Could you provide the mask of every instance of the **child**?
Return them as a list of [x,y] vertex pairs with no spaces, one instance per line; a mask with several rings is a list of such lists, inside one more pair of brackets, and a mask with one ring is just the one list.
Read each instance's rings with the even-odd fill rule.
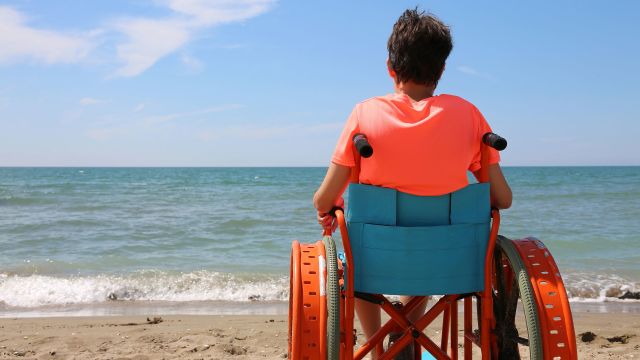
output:
[[[318,212],[318,222],[325,227],[335,227],[334,220],[327,213],[339,202],[350,178],[351,169],[355,166],[355,156],[352,138],[357,133],[365,134],[374,149],[374,156],[361,160],[360,183],[392,188],[415,195],[430,196],[450,193],[468,185],[467,169],[478,176],[480,167],[481,135],[492,130],[476,107],[462,98],[450,95],[432,95],[445,68],[445,62],[453,47],[449,28],[434,16],[414,9],[405,11],[395,24],[388,42],[389,57],[387,61],[388,71],[394,82],[395,93],[369,99],[356,105],[348,119],[338,142],[325,178],[314,196],[314,204]],[[490,189],[492,206],[498,208],[508,208],[511,204],[512,194],[498,163],[500,159],[498,152],[491,148],[489,162]],[[378,305],[356,300],[356,310],[366,337],[370,338],[380,326],[380,313]],[[411,317],[416,319],[424,312],[424,308],[417,310]]]

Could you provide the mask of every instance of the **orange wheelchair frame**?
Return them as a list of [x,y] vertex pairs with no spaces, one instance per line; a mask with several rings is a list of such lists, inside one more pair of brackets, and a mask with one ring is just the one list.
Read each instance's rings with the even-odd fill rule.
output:
[[[360,360],[372,351],[376,351],[380,360],[392,359],[410,344],[414,344],[416,360],[422,356],[418,349],[425,348],[435,359],[459,359],[459,313],[458,300],[463,302],[462,337],[464,359],[472,359],[474,345],[479,346],[482,359],[504,359],[521,358],[506,347],[505,337],[513,336],[515,313],[515,309],[505,310],[505,303],[518,306],[514,286],[517,275],[512,270],[508,258],[497,251],[497,242],[512,244],[526,271],[522,272],[533,299],[537,328],[531,339],[539,342],[541,351],[535,359],[578,359],[571,312],[562,279],[553,258],[541,241],[533,238],[511,240],[498,236],[500,213],[495,208],[491,212],[492,222],[484,265],[484,291],[465,294],[445,294],[415,322],[409,321],[408,314],[427,300],[427,296],[414,296],[405,306],[397,307],[381,294],[362,294],[354,292],[354,274],[351,266],[343,267],[341,260],[336,260],[339,288],[339,304],[327,303],[327,263],[334,260],[336,250],[328,251],[322,240],[312,244],[300,244],[297,240],[292,243],[290,282],[288,358],[293,360],[348,359]],[[378,304],[390,319],[369,339],[355,351],[354,304],[356,297]],[[343,211],[339,208],[335,213],[342,238],[345,264],[353,264],[351,245]],[[436,343],[422,332],[442,314],[442,326],[440,344]],[[340,329],[338,338],[327,333],[327,312],[334,312],[339,319]],[[483,143],[479,182],[488,182],[488,145]],[[383,340],[392,332],[401,332],[401,336],[384,352]],[[473,330],[473,297],[477,303],[476,317],[480,331]],[[350,181],[358,183],[359,157]],[[514,343],[527,341],[519,338],[509,340]],[[338,350],[331,354],[330,346],[337,346]],[[330,231],[323,234],[330,239]]]

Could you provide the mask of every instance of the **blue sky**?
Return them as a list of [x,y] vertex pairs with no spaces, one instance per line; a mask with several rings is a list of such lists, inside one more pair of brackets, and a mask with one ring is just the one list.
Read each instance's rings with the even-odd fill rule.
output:
[[0,166],[326,166],[344,121],[357,101],[393,91],[385,66],[386,42],[394,22],[403,10],[417,5],[434,13],[451,26],[455,45],[437,92],[460,95],[477,105],[496,131],[509,139],[509,148],[503,154],[503,165],[640,165],[640,69],[640,3],[631,1],[601,2],[592,1],[495,3],[434,1],[382,1],[164,0],[56,1],[0,0]]

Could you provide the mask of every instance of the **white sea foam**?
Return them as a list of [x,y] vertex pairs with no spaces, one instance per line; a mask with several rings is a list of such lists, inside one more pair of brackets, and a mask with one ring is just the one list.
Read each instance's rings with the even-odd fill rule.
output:
[[[199,271],[187,273],[171,273],[159,271],[147,271],[126,275],[72,276],[68,277],[41,275],[33,275],[25,276],[0,273],[0,307],[11,308],[36,308],[44,306],[77,305],[103,303],[113,301],[167,301],[174,302],[207,301],[245,302],[254,301],[284,301],[288,299],[289,282],[287,278],[277,275],[270,276],[266,275],[232,274],[207,271]],[[624,300],[618,299],[627,292],[636,293],[640,290],[640,285],[617,275],[611,275],[580,273],[571,273],[563,275],[570,301],[592,303],[617,301],[624,302],[635,302],[639,300]]]
[[275,276],[241,276],[205,271],[177,274],[153,271],[126,275],[106,275],[61,277],[38,275],[23,276],[0,274],[0,303],[8,307],[32,308],[43,306],[99,303],[113,300],[160,301],[230,301],[234,302],[287,300],[288,296],[288,279]]
[[604,274],[582,273],[573,273],[563,274],[564,282],[570,301],[575,302],[599,302],[622,301],[638,301],[636,300],[623,300],[619,298],[627,293],[637,293],[640,289],[640,284],[631,281],[621,276],[609,274]]

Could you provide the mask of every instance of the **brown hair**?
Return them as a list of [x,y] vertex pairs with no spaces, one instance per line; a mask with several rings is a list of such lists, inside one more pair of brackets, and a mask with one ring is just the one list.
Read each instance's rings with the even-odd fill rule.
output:
[[416,83],[428,85],[436,85],[441,75],[446,60],[451,52],[453,45],[449,27],[433,15],[417,9],[406,10],[394,24],[392,33],[388,41],[389,60],[391,69],[396,73],[396,82],[403,82],[412,81]]

